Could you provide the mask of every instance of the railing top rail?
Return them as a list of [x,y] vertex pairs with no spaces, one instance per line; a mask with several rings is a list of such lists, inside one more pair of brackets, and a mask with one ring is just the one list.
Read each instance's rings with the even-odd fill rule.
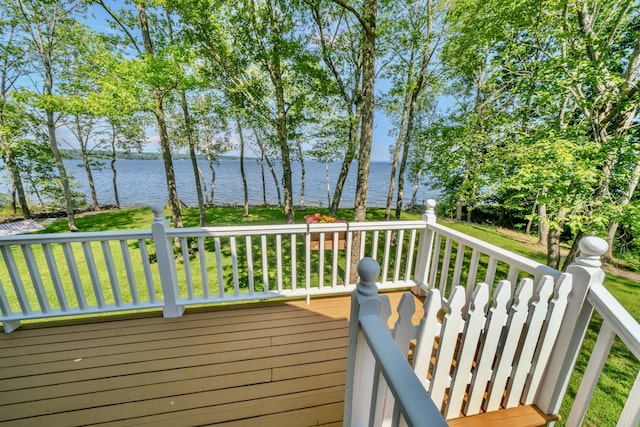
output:
[[303,233],[307,231],[307,224],[292,224],[290,225],[263,225],[241,226],[228,226],[212,227],[190,228],[172,228],[167,230],[167,236],[172,237],[199,237],[212,236],[214,237],[221,236],[255,235],[270,234],[297,233]]
[[510,265],[515,265],[520,269],[535,274],[547,274],[557,278],[560,276],[561,272],[546,265],[483,241],[460,232],[440,224],[430,223],[427,227],[445,236],[450,237],[471,248],[481,248],[483,253],[493,257],[499,260],[508,261]]
[[29,235],[17,235],[4,237],[0,237],[0,246],[6,246],[26,244],[42,244],[61,243],[82,242],[97,241],[120,240],[145,239],[152,239],[151,230],[131,230],[129,231],[113,231],[91,232],[57,233]]
[[587,300],[610,325],[616,334],[640,361],[640,324],[620,303],[602,284],[592,284],[587,295]]
[[265,225],[231,226],[172,229],[167,230],[168,237],[196,237],[213,236],[252,235],[298,234],[303,234],[309,232],[334,232],[357,231],[394,230],[423,228],[427,225],[425,221],[417,220],[419,221],[388,221],[366,222],[350,222],[319,224],[287,224]]

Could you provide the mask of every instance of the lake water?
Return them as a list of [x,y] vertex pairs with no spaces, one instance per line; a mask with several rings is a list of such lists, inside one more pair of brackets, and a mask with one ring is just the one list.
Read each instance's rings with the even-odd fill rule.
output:
[[[166,180],[162,160],[117,160],[116,165],[118,173],[118,188],[121,206],[136,206],[162,202],[167,199]],[[243,204],[243,189],[240,171],[240,162],[236,160],[222,160],[215,168],[216,174],[214,204]],[[304,206],[328,206],[324,163],[305,161],[305,183]],[[367,205],[374,207],[384,207],[386,202],[391,164],[386,162],[373,162],[371,166],[369,190]],[[192,166],[190,160],[176,160],[174,165],[178,194],[181,200],[190,206],[197,206],[197,198]],[[250,204],[262,204],[263,198],[261,170],[259,160],[245,160],[245,171],[247,178]],[[100,204],[115,204],[112,186],[112,175],[108,162],[103,169],[92,171]],[[340,207],[353,207],[355,194],[357,165],[354,161],[344,188]],[[87,201],[91,200],[85,172],[80,160],[67,161],[68,171],[73,173],[80,186],[77,190],[87,195]],[[294,163],[292,167],[294,205],[301,205],[301,176],[299,163]],[[268,169],[265,164],[267,203],[277,204],[277,194],[274,182]],[[426,199],[435,197],[438,193],[421,185],[417,198],[417,203],[423,203]],[[340,163],[329,163],[329,171],[331,194],[340,169]],[[199,160],[199,166],[204,176],[204,182],[209,190],[211,182],[211,173],[206,160]],[[412,186],[408,180],[405,184],[405,205],[411,196]],[[281,168],[279,164],[274,164],[277,176],[281,176]]]

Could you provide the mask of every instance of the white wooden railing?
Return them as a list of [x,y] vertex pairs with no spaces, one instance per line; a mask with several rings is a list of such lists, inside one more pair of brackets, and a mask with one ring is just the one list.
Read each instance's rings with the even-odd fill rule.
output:
[[397,343],[406,341],[406,334],[391,337],[387,325],[383,321],[389,314],[388,300],[380,298],[377,291],[376,282],[381,269],[373,258],[363,258],[358,265],[358,271],[360,278],[357,289],[352,296],[348,351],[347,376],[343,425],[353,427],[385,426],[439,427],[448,425],[420,381],[407,362],[407,353],[402,351],[405,347]]
[[[472,313],[470,302],[479,286],[493,295],[501,280],[517,283],[526,277],[538,284],[546,274],[554,283],[561,279],[561,272],[435,223],[435,201],[429,201],[423,220],[416,221],[171,229],[163,216],[163,207],[154,207],[154,219],[151,229],[140,231],[17,236],[0,238],[0,320],[6,333],[15,330],[22,320],[120,311],[162,308],[166,317],[180,316],[187,305],[296,296],[309,297],[314,295],[350,292],[356,288],[351,270],[352,248],[358,248],[357,258],[370,257],[381,261],[381,272],[376,288],[389,289],[412,287],[416,293],[428,293],[437,289],[443,301],[448,302],[454,290],[461,286],[466,302],[460,311],[463,320]],[[580,426],[614,338],[618,337],[636,358],[640,358],[640,326],[602,285],[604,277],[599,258],[606,248],[604,241],[589,236],[580,243],[581,255],[566,273],[572,277],[572,285],[558,335],[536,394],[535,403],[546,414],[558,412],[586,332],[595,311],[603,319],[597,342],[566,424],[570,426]],[[389,349],[389,337],[379,338],[380,321],[368,319],[359,321],[357,330],[377,355],[363,366],[375,366],[371,387],[381,388],[377,400],[399,403],[378,405],[374,415],[412,423],[421,411],[431,412],[432,403],[420,408],[404,398],[408,395],[423,396],[406,377],[406,368],[393,368],[404,353]],[[620,426],[635,426],[640,420],[640,380],[636,378],[618,422]],[[350,389],[367,381],[350,378]]]
[[[370,287],[360,289],[353,295],[352,318],[361,320],[351,323],[345,419],[361,420],[356,425],[400,425],[394,407],[413,405],[439,408],[446,418],[476,414],[482,400],[482,411],[488,411],[525,404],[534,404],[551,419],[558,413],[594,310],[603,318],[597,341],[565,425],[577,427],[581,425],[615,336],[619,338],[640,361],[640,325],[602,285],[604,278],[599,257],[607,250],[606,241],[595,237],[584,238],[580,243],[580,256],[564,273],[437,224],[431,203],[424,219],[427,224],[421,235],[414,280],[418,291],[428,295],[424,310],[434,313],[443,308],[447,314],[440,323],[435,316],[425,317],[424,324],[400,328],[401,320],[381,338],[380,326],[374,334],[367,331],[372,323],[386,326],[390,311]],[[391,399],[387,388],[394,388],[378,379],[382,361],[371,356],[381,346],[388,346],[392,336],[400,355],[406,357],[410,340],[416,340],[425,330],[429,336],[427,344],[416,342],[412,369],[426,390],[438,396],[419,397],[420,402],[406,401],[395,390]],[[618,426],[637,426],[640,421],[640,372],[636,377],[617,422]],[[428,380],[425,367],[415,366],[423,359],[430,361],[435,336],[440,340],[434,365]],[[499,380],[497,399],[487,398],[484,380]],[[469,346],[474,351],[467,351],[464,344],[454,345],[460,333],[474,335],[477,342]],[[520,296],[514,300],[503,288],[521,281]],[[506,323],[517,322],[500,338],[501,327],[493,328],[498,316]],[[489,351],[484,358],[487,341],[495,339],[500,357],[494,358],[495,352]],[[412,314],[398,307],[399,319],[410,319]],[[365,302],[369,308],[364,312],[379,319],[362,321]],[[453,329],[453,338],[449,340],[441,335],[446,328]],[[458,406],[464,393],[476,394],[466,396],[463,407]],[[433,414],[428,422],[440,423],[440,418]],[[456,370],[450,375],[451,360],[456,360]],[[503,306],[514,302],[511,314]],[[527,294],[525,306],[521,304],[523,290]],[[445,389],[448,395],[446,403],[441,398]],[[546,314],[540,312],[541,304],[548,308]],[[490,308],[488,303],[490,294],[494,294]],[[439,362],[445,367],[438,374]],[[436,358],[446,353],[441,362]]]
[[[391,289],[415,286],[413,278],[419,234],[426,226],[425,221],[312,224],[171,229],[163,215],[163,206],[155,206],[151,230],[122,232],[80,233],[0,237],[0,250],[4,263],[0,265],[0,319],[6,333],[15,330],[23,320],[155,308],[161,307],[165,317],[179,317],[188,305],[288,297],[307,297],[325,294],[348,293],[354,289],[356,280],[351,270],[352,247],[359,247],[358,257],[371,256],[382,259],[383,271],[381,288]],[[360,245],[351,245],[357,236]]]

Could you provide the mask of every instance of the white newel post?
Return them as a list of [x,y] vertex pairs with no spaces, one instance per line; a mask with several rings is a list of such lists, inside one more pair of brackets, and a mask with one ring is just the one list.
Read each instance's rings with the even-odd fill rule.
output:
[[426,295],[425,290],[420,286],[429,287],[428,280],[430,266],[433,247],[434,232],[429,226],[436,223],[436,216],[435,212],[436,202],[434,199],[428,199],[426,203],[426,210],[422,217],[427,224],[425,228],[420,233],[414,276],[414,280],[417,285],[414,291],[417,295]]
[[168,221],[164,217],[164,208],[162,204],[156,204],[151,206],[154,216],[152,227],[152,233],[154,242],[162,289],[164,303],[163,312],[163,316],[167,318],[181,317],[184,311],[184,307],[177,304],[179,297],[179,290],[172,245],[167,236],[166,232],[169,227]]
[[548,414],[554,414],[558,413],[563,398],[587,329],[590,321],[593,310],[590,304],[585,304],[587,293],[592,285],[603,283],[605,274],[601,268],[600,258],[607,250],[608,246],[605,240],[594,236],[583,237],[579,244],[579,255],[576,259],[567,269],[567,273],[571,273],[573,282],[572,289],[568,297],[568,304],[564,318],[536,400],[536,405],[544,412]]
[[348,349],[347,374],[345,390],[344,420],[343,426],[367,426],[370,415],[370,410],[372,402],[375,366],[375,360],[359,327],[359,319],[362,314],[380,314],[381,308],[381,301],[378,295],[376,280],[380,273],[380,267],[374,259],[366,257],[360,260],[357,267],[360,279],[351,297],[351,307],[349,328]]

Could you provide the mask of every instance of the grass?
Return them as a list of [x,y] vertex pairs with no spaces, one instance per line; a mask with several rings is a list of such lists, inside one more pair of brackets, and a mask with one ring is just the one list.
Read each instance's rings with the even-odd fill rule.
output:
[[[616,339],[597,388],[584,424],[588,426],[614,425],[640,367],[640,363],[624,344]],[[517,253],[542,263],[546,261],[544,249],[538,245],[533,238],[507,230],[491,228],[471,224],[442,221],[445,225],[495,245]],[[133,230],[150,229],[153,218],[152,210],[145,208],[132,208],[82,215],[77,218],[77,225],[83,231]],[[280,209],[272,207],[251,207],[249,216],[244,217],[242,208],[215,207],[207,209],[207,225],[253,225],[285,223],[284,215]],[[603,320],[597,314],[591,321],[561,412],[565,421],[577,390]],[[640,288],[640,283],[622,275],[607,274],[605,284],[610,291],[636,319],[640,319],[640,305],[636,304]],[[255,275],[257,292],[261,290],[261,269],[270,267],[261,265],[259,241],[253,241],[252,248],[256,265]],[[141,258],[133,258],[133,264],[140,294],[150,293],[145,287],[144,276],[141,265]],[[183,211],[184,227],[197,227],[199,220],[197,209],[188,209]],[[47,226],[43,233],[58,233],[67,231],[67,223],[63,218]],[[300,208],[296,211],[296,223],[304,222],[303,216],[317,212],[326,214],[328,209]],[[367,221],[383,220],[384,211],[380,209],[368,209]],[[338,218],[349,219],[353,217],[353,209],[342,209],[337,214]],[[109,283],[105,265],[98,265],[101,283]],[[134,241],[127,243],[136,257],[140,257],[139,242]],[[207,276],[216,277],[216,266],[207,263]],[[284,263],[290,258],[290,245],[285,243],[283,253]],[[231,266],[227,263],[225,267],[226,282],[232,282]],[[119,283],[126,283],[127,279],[124,268],[119,268]],[[47,266],[43,254],[37,254],[42,271],[46,271]],[[238,239],[238,252],[243,254],[246,249],[244,239]],[[320,261],[318,252],[313,252],[311,261],[316,268]],[[200,276],[199,265],[194,262],[192,274],[196,279]],[[74,255],[80,260],[84,257],[82,248],[74,248]],[[92,243],[91,250],[95,252],[105,250],[99,243]],[[118,243],[110,243],[109,248],[115,254],[119,252]],[[63,259],[62,248],[55,248],[54,257]],[[301,268],[298,272],[298,283],[304,283],[304,273]],[[420,215],[404,214],[402,219],[419,219]],[[269,272],[269,280],[272,285],[276,279],[272,267]],[[131,291],[123,289],[125,301],[131,300]],[[331,251],[325,251],[325,264],[331,262]],[[297,254],[298,263],[304,262],[304,251]],[[105,290],[105,298],[113,298],[109,289]],[[149,251],[153,250],[152,241],[146,241]],[[247,267],[241,260],[240,271],[246,271]],[[184,261],[178,271],[184,276]],[[7,277],[5,271],[0,271],[0,277]],[[159,288],[151,291],[160,296]],[[248,288],[245,279],[240,286]],[[79,274],[88,275],[88,271],[82,270]],[[210,250],[213,241],[207,241]],[[185,294],[187,289],[183,286],[181,292]],[[157,282],[157,270],[153,274]],[[316,281],[318,277],[314,275],[311,280]],[[285,276],[292,273],[286,270]],[[116,260],[121,266],[123,262]],[[170,216],[167,210],[165,216]]]
[[[93,212],[80,215],[76,219],[76,224],[81,231],[103,231],[149,229],[153,221],[153,214],[150,209],[137,207],[100,212]],[[263,225],[285,223],[285,217],[282,209],[275,207],[251,207],[248,216],[243,217],[243,207],[208,207],[206,211],[206,222],[208,226],[257,225]],[[184,227],[199,227],[199,210],[191,208],[182,210]],[[296,223],[305,223],[304,216],[318,212],[328,215],[328,208],[298,208],[296,210]],[[59,233],[68,231],[66,219],[62,218],[48,225],[41,233]],[[384,209],[368,208],[366,216],[366,221],[379,221],[384,220]],[[353,209],[339,209],[336,215],[338,219],[350,220],[353,216]],[[411,220],[420,219],[421,215],[403,212],[401,216],[401,220]],[[165,217],[170,218],[170,211],[165,209]]]

